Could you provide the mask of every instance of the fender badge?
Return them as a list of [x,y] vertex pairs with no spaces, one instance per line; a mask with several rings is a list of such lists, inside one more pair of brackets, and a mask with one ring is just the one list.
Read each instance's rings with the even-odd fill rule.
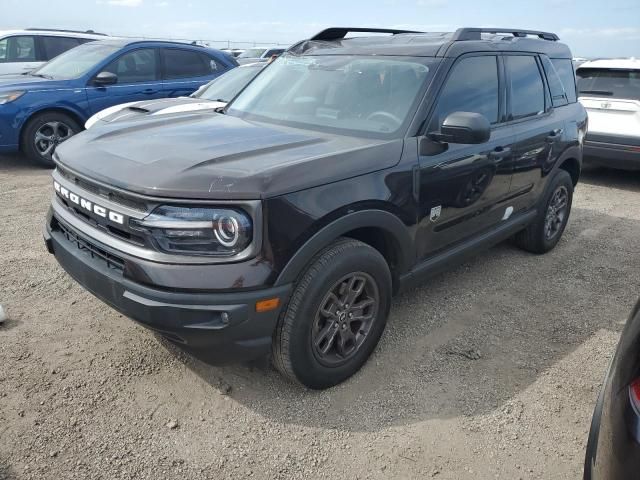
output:
[[441,214],[441,205],[439,205],[439,206],[431,208],[430,215],[430,220],[433,222],[437,221],[439,218]]

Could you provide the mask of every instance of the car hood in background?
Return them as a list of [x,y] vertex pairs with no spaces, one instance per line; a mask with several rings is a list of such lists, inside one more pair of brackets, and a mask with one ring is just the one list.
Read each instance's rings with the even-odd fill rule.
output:
[[110,123],[118,121],[125,121],[151,115],[156,115],[171,114],[203,110],[213,110],[217,108],[226,106],[226,102],[222,102],[190,97],[180,97],[176,98],[169,98],[145,101],[132,102],[116,105],[103,110],[90,117],[85,124],[85,128],[89,129],[98,122]]
[[0,75],[0,92],[19,90],[39,90],[50,89],[73,88],[69,84],[70,80],[52,80],[34,76],[18,74],[19,75]]
[[246,121],[233,116],[208,112],[192,112],[173,115],[165,115],[105,124],[77,135],[60,145],[56,151],[57,161],[81,176],[121,189],[149,196],[200,199],[253,199],[269,197],[324,184],[390,167],[398,163],[402,150],[403,140],[380,140],[315,132]]

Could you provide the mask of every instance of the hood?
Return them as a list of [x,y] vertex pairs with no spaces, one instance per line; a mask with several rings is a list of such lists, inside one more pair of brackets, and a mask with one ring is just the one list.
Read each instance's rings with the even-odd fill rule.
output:
[[86,128],[94,125],[96,120],[108,123],[125,121],[151,115],[158,115],[171,114],[202,110],[213,110],[226,105],[226,103],[188,97],[179,97],[127,103],[110,107],[97,113],[94,117],[87,122],[89,124]]
[[68,80],[54,80],[28,75],[17,74],[19,75],[4,75],[0,76],[0,91],[27,90],[37,90],[58,88],[70,88],[69,85]]
[[103,125],[76,135],[56,149],[57,161],[80,175],[125,190],[150,196],[197,199],[250,199],[265,198],[340,180],[393,166],[400,160],[403,140],[377,140],[315,132],[252,122],[224,114],[195,112],[176,115],[152,117]]

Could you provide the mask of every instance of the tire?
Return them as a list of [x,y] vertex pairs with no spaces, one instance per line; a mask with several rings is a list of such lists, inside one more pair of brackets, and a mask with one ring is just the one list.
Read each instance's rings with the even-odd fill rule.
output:
[[[297,282],[288,304],[281,314],[273,339],[273,364],[284,376],[311,389],[324,389],[341,383],[359,370],[374,350],[384,330],[390,306],[392,283],[389,268],[383,256],[377,250],[362,242],[346,238],[338,240],[319,253],[310,263]],[[361,290],[349,306],[347,294]]]
[[53,154],[57,145],[82,130],[81,126],[78,122],[68,115],[60,112],[50,112],[36,115],[28,121],[22,133],[21,142],[21,149],[26,156],[45,167],[53,168],[55,165],[52,159]]
[[[544,197],[541,203],[541,208],[534,222],[515,236],[515,242],[520,248],[533,253],[541,254],[552,250],[558,243],[566,227],[571,210],[573,191],[574,186],[569,173],[563,170],[557,170],[550,180]],[[563,209],[558,208],[558,195],[563,196],[565,200]],[[548,214],[553,225],[550,230],[547,220]],[[559,215],[554,215],[552,208]],[[562,219],[558,218],[562,212]]]

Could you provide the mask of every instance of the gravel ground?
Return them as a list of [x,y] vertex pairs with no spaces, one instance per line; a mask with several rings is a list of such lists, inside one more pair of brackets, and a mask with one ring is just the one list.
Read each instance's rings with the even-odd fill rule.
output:
[[0,479],[172,479],[305,478],[576,479],[581,476],[584,448],[593,405],[620,330],[640,290],[640,175],[601,170],[587,171],[576,192],[570,224],[558,248],[544,256],[533,256],[504,243],[395,300],[387,330],[376,352],[361,372],[344,384],[324,392],[310,392],[286,382],[264,362],[242,366],[215,368],[184,354],[101,303],[72,281],[46,252],[40,237],[51,190],[49,173],[17,157],[1,157],[0,164],[0,300],[9,318],[0,328]]

